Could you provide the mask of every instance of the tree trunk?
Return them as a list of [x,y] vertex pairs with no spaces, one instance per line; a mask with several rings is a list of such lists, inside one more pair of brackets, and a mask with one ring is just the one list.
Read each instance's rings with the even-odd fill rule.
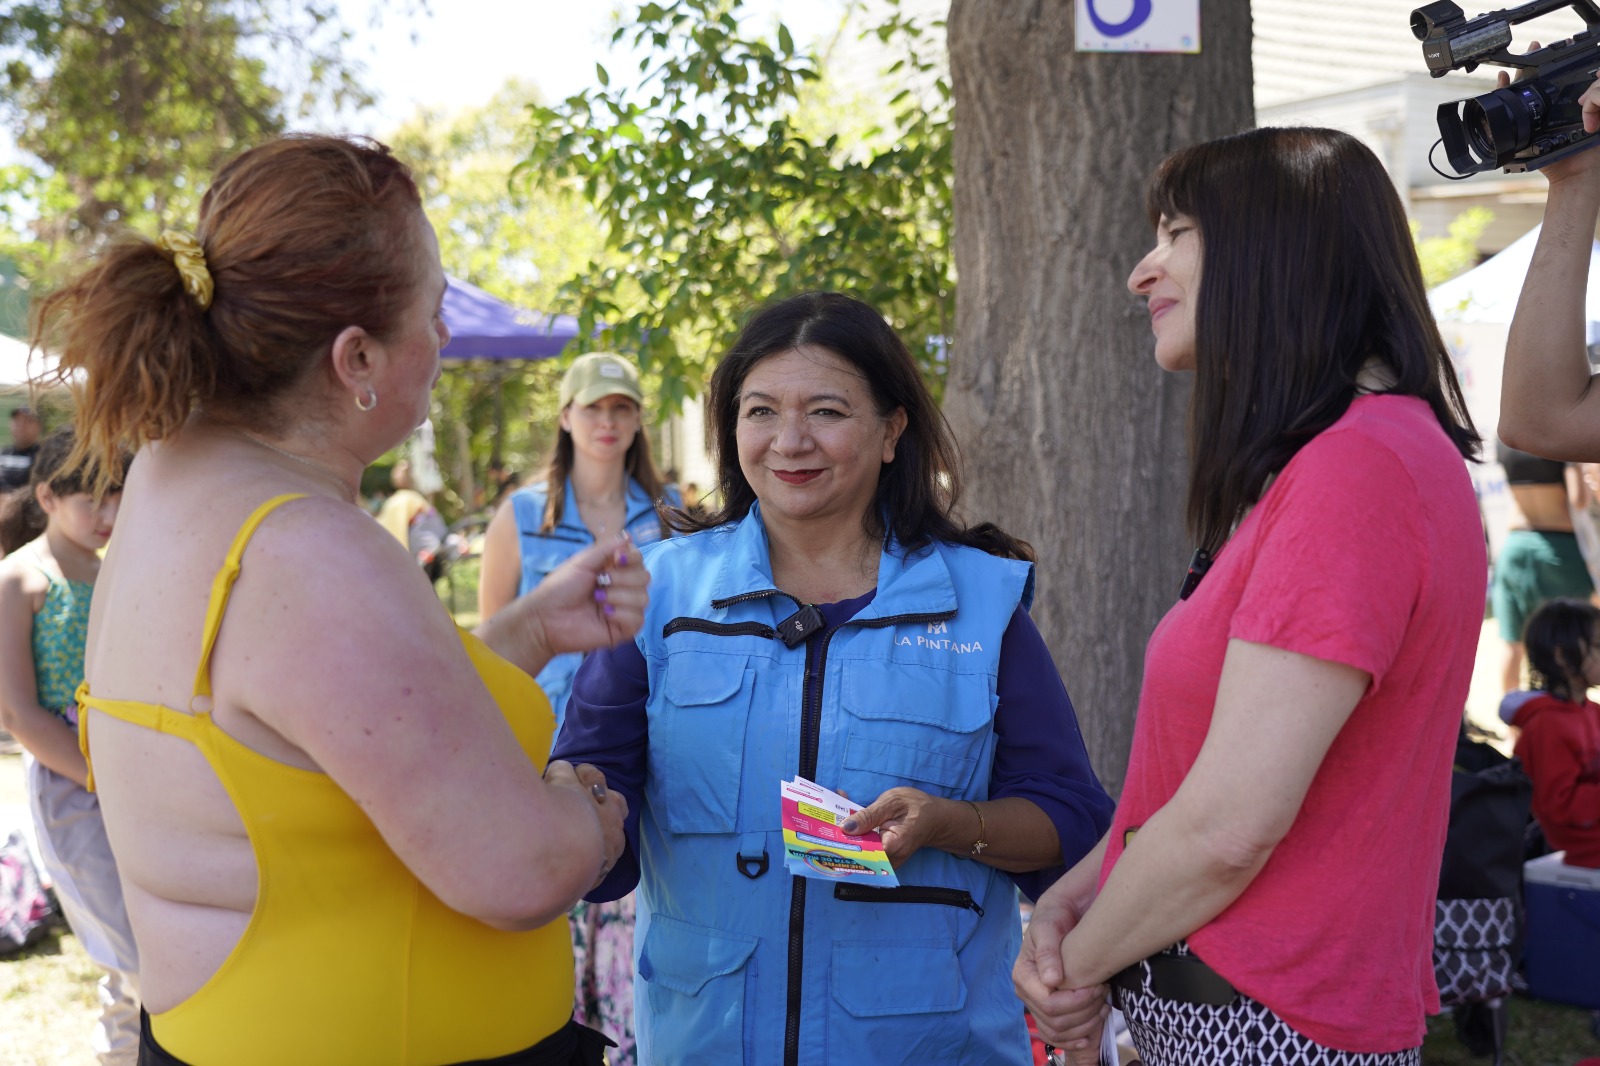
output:
[[970,519],[990,519],[1033,543],[1038,553],[1038,592],[1032,612],[1072,693],[1094,765],[1112,794],[1120,792],[1130,747],[1146,640],[1175,597],[1191,550],[1182,524],[1188,470],[1185,425],[1190,382],[1157,368],[1145,302],[1125,290],[1126,276],[1154,241],[1143,203],[1144,186],[1157,163],[1173,149],[1252,126],[1250,11],[1246,0],[1202,3],[1201,55],[1075,53],[1072,0],[952,0],[948,32],[954,102],[955,256],[959,279],[955,342],[946,386],[945,411],[963,447],[968,487],[964,510]]

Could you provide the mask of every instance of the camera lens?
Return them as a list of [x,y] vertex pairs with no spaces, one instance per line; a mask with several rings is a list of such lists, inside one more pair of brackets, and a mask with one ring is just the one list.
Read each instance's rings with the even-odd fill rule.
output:
[[1495,145],[1495,135],[1484,109],[1476,98],[1466,104],[1464,118],[1467,129],[1468,137],[1473,149],[1479,156],[1490,159],[1495,158],[1499,153]]
[[1493,160],[1500,166],[1514,154],[1529,147],[1540,114],[1542,99],[1535,93],[1508,87],[1498,89],[1465,102],[1462,115],[1469,141],[1474,151],[1483,159]]

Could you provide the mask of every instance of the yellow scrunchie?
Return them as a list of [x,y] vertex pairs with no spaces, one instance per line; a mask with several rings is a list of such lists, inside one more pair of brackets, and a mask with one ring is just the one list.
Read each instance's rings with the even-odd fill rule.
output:
[[175,266],[182,278],[186,289],[202,310],[208,309],[212,302],[214,291],[214,282],[207,266],[203,249],[194,236],[183,231],[168,230],[163,231],[156,245],[162,249],[172,254]]

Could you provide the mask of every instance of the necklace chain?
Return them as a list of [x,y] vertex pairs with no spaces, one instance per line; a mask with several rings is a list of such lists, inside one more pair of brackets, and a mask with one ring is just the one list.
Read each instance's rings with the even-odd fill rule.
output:
[[299,455],[274,445],[256,434],[235,426],[234,431],[254,443],[272,452],[308,467],[330,478],[343,489],[350,493],[350,500],[354,502],[355,494],[345,477],[332,468],[307,457]]

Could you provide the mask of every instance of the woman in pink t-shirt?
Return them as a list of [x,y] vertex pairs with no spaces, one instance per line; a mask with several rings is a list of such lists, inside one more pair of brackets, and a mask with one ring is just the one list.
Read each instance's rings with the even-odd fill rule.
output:
[[1404,213],[1384,168],[1366,146],[1340,131],[1301,128],[1255,130],[1176,152],[1158,168],[1147,198],[1157,246],[1134,268],[1128,287],[1148,301],[1159,365],[1194,372],[1187,522],[1200,547],[1180,599],[1156,628],[1149,645],[1129,769],[1111,832],[1037,904],[1014,977],[1045,1035],[1090,1061],[1109,986],[1147,1066],[1199,1063],[1416,1064],[1427,1012],[1439,1009],[1431,964],[1433,909],[1446,823],[1452,753],[1482,618],[1486,564],[1475,498],[1463,460],[1479,446],[1429,308]]

